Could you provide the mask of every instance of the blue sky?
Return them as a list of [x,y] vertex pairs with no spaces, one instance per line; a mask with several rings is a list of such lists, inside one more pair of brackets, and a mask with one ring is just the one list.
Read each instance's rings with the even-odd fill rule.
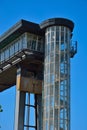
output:
[[[54,17],[62,17],[70,19],[75,23],[75,25],[73,33],[73,40],[77,40],[78,42],[78,52],[76,56],[72,59],[71,60],[71,130],[87,130],[87,101],[86,103],[87,95],[87,1],[85,0],[13,0],[15,1],[9,0],[1,0],[0,3],[0,35],[2,34],[13,25],[18,21],[21,19],[23,19],[38,23],[41,23],[43,20]],[[0,94],[0,103],[3,107],[4,110],[3,113],[0,113],[0,123],[1,127],[0,130],[13,130],[14,122],[14,117],[15,97],[15,87],[13,87],[1,93]]]

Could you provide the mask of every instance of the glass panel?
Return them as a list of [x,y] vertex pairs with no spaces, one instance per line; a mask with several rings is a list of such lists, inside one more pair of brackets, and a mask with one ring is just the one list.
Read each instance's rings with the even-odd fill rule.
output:
[[65,36],[65,41],[67,44],[68,40],[68,33],[66,31]]
[[48,33],[48,42],[50,42],[50,33]]
[[51,41],[54,41],[55,39],[54,32],[51,32]]
[[65,48],[64,44],[61,44],[61,50],[63,51]]
[[64,43],[64,32],[61,32],[61,42]]
[[54,118],[51,118],[49,123],[50,123],[49,129],[50,128],[49,130],[54,130],[53,120],[52,119]]
[[41,49],[41,44],[42,43],[38,42],[37,49],[39,52]]
[[50,83],[50,75],[47,75],[47,83]]
[[50,109],[50,118],[53,118],[53,109]]
[[5,60],[9,58],[9,49],[8,47],[5,51]]
[[48,121],[46,121],[46,129],[44,130],[48,130]]
[[[29,124],[35,126],[35,108],[31,107],[30,108],[30,117]],[[32,117],[33,115],[33,119]]]
[[50,53],[50,43],[47,44],[48,48],[47,47],[48,50],[48,56]]
[[1,52],[1,62],[4,61],[4,52]]
[[51,97],[53,94],[53,90],[54,86],[52,85],[50,85],[50,93]]
[[56,50],[56,53],[59,53],[59,42],[56,42],[56,48],[55,46]]
[[56,41],[59,41],[59,32],[56,32]]
[[59,119],[58,113],[58,109],[55,109],[54,112],[55,113],[54,117],[55,123],[54,121],[55,129],[56,130],[58,130],[58,117]]
[[20,37],[19,41],[18,45],[19,43],[19,52],[22,48],[22,39]]
[[55,27],[53,27],[55,26],[51,27],[51,31],[55,31]]
[[54,74],[50,74],[50,83],[54,84],[54,78],[55,78]]
[[54,63],[51,63],[50,66],[50,73],[54,73]]
[[50,128],[50,130],[53,130],[53,125],[51,123]]
[[23,36],[22,39],[22,44],[23,48],[27,48],[27,42],[25,36]]
[[47,61],[49,64],[50,60],[50,55],[48,55],[47,57]]
[[61,26],[61,31],[64,31],[64,26]]
[[50,96],[50,107],[53,107],[54,105],[54,96]]
[[50,56],[50,62],[54,62],[54,53],[51,53]]
[[55,106],[58,106],[58,97],[59,91],[58,86],[55,86]]
[[54,51],[54,42],[51,42],[51,51]]
[[32,42],[33,41],[29,40],[27,45],[29,49],[32,49]]
[[51,65],[47,64],[47,74],[51,73],[50,72],[50,66]]
[[32,40],[32,45],[31,49],[34,50],[36,50],[36,41],[34,40]]
[[56,26],[56,31],[59,31],[59,26]]
[[18,41],[14,43],[15,51],[15,53],[19,51],[18,46]]
[[10,58],[14,53],[14,44],[10,46]]

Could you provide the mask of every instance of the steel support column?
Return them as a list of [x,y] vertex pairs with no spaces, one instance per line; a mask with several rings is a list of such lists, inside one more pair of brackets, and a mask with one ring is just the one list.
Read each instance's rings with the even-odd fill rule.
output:
[[42,130],[42,95],[35,95],[36,105],[35,104],[36,108],[36,116],[37,114],[36,119],[36,127],[37,129],[35,130]]
[[15,121],[14,130],[24,130],[24,119],[25,105],[25,95],[26,93],[16,90],[16,101],[15,114]]

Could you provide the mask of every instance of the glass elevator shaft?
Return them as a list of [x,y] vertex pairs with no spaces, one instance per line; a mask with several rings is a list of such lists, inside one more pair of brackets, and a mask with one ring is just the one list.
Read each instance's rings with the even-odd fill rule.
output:
[[69,28],[64,26],[50,26],[52,27],[48,27],[45,32],[45,55],[44,74],[44,82],[43,99],[43,130],[70,130],[70,46],[71,32]]

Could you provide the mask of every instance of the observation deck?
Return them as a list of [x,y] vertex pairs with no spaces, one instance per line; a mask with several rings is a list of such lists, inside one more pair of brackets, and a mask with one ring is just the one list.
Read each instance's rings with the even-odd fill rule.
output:
[[35,76],[35,78],[37,74],[38,75],[40,76],[38,77],[39,79],[42,72],[44,55],[43,35],[43,34],[41,30],[40,29],[39,25],[34,23],[23,20],[22,20],[17,23],[10,29],[0,37],[0,91],[2,91],[16,84],[16,77],[17,69],[18,69],[20,65],[23,70],[25,67],[28,72],[32,72]]

